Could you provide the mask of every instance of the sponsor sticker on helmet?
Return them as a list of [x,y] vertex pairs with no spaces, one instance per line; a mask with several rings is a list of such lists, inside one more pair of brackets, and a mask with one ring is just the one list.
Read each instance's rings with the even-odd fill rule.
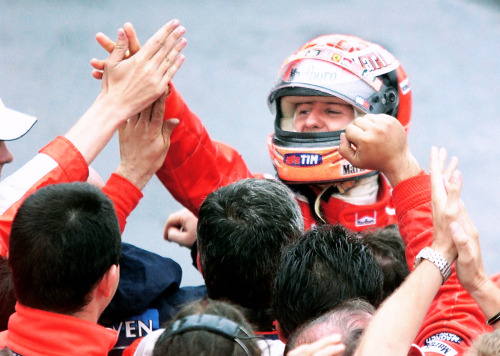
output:
[[356,98],[355,100],[357,104],[361,106],[367,110],[371,109],[370,108],[370,105],[368,101],[367,101],[363,98],[360,96],[356,96]]
[[364,169],[357,168],[353,166],[349,163],[345,163],[341,165],[341,175],[344,176],[348,176],[365,171]]
[[399,84],[401,89],[401,93],[404,95],[406,95],[411,89],[409,84],[409,80],[407,79],[405,79]]
[[307,167],[320,165],[323,162],[321,154],[309,153],[290,153],[284,155],[284,164],[292,166],[303,167]]

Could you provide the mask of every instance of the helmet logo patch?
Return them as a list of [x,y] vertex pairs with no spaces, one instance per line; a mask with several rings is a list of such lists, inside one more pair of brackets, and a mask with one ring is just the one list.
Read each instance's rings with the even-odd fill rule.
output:
[[387,66],[387,64],[383,57],[378,53],[377,52],[374,52],[367,54],[360,56],[359,55],[359,60],[362,66],[368,71],[373,71],[381,69]]
[[284,155],[284,163],[287,165],[301,167],[306,167],[319,165],[323,162],[321,154],[301,153],[291,153]]
[[315,66],[311,66],[305,71],[301,71],[297,68],[291,68],[288,78],[285,77],[284,80],[290,82],[294,81],[299,82],[312,82],[317,81],[321,82],[328,83],[336,79],[336,73],[332,71],[325,71],[325,70]]
[[357,168],[348,163],[344,163],[346,164],[342,164],[341,168],[341,172],[342,176],[350,175],[363,172],[364,171],[366,170],[358,168]]
[[405,79],[399,84],[401,89],[401,93],[404,95],[406,95],[410,90],[409,80],[407,79]]

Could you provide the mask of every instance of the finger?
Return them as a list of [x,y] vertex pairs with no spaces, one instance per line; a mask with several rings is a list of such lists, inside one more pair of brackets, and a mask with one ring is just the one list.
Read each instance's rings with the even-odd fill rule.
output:
[[314,353],[314,356],[337,356],[342,355],[345,350],[345,345],[343,344],[339,344],[337,345],[332,345],[325,347],[325,348]]
[[472,237],[476,240],[480,239],[479,238],[479,234],[468,213],[465,205],[461,200],[460,202],[460,217],[459,221],[466,234]]
[[130,55],[133,55],[139,51],[141,47],[140,43],[134,28],[132,24],[128,22],[124,24],[124,30],[129,40],[129,47]]
[[150,125],[154,128],[159,128],[161,127],[163,123],[163,119],[165,108],[166,93],[164,92],[153,104],[153,108]]
[[456,169],[458,165],[458,158],[455,156],[453,156],[448,164],[448,165],[443,173],[443,177],[447,183],[450,179],[453,173]]
[[180,40],[185,33],[185,28],[182,26],[177,27],[166,39],[163,44],[161,48],[153,55],[152,60],[159,66],[164,62],[166,57],[173,51],[176,45]]
[[115,46],[115,42],[110,39],[109,37],[104,34],[100,32],[98,33],[97,33],[95,37],[100,46],[109,53],[111,53],[113,50]]
[[92,70],[92,76],[96,79],[101,80],[103,75],[103,72],[101,71],[96,70]]
[[145,128],[149,126],[149,122],[151,121],[151,117],[153,109],[153,105],[155,104],[150,104],[152,105],[148,105],[140,114],[140,119],[135,123],[137,127],[139,125]]
[[[180,38],[175,45],[169,52],[163,60],[159,65],[159,72],[163,74],[164,74],[169,70],[172,65],[175,65],[175,63],[180,54],[181,51],[185,48],[187,44],[187,40],[184,38]],[[174,72],[171,76],[173,76]]]
[[119,28],[121,29],[118,29],[118,38],[115,46],[108,58],[108,61],[111,66],[114,66],[118,63],[125,58],[127,50],[128,50],[128,39],[123,29]]
[[351,123],[346,127],[345,131],[345,135],[346,139],[357,147],[359,146],[359,145],[363,140],[365,136],[365,131],[361,128],[353,123]]
[[345,133],[341,133],[340,138],[339,152],[342,157],[343,157],[351,163],[354,164],[356,151],[355,153],[355,151],[351,145],[351,142],[348,141]]
[[445,205],[446,213],[448,217],[457,220],[459,219],[460,205],[460,197],[462,186],[462,177],[460,171],[455,171],[452,175],[447,191],[447,197]]
[[102,71],[103,70],[104,70],[105,61],[103,60],[99,60],[95,58],[92,58],[90,61],[91,66],[96,70]]
[[168,87],[169,82],[173,79],[176,73],[180,67],[181,67],[185,60],[185,56],[181,54],[180,54],[175,61],[173,65],[172,64],[164,75],[160,84],[163,86]]
[[161,28],[147,41],[142,49],[138,54],[141,53],[141,57],[143,57],[146,59],[151,59],[163,46],[167,38],[179,25],[179,21],[176,19],[170,21]]
[[173,242],[179,243],[179,244],[185,240],[186,232],[184,232],[182,227],[170,227],[167,231],[164,237],[164,239],[168,241]]
[[471,247],[469,243],[470,239],[463,229],[461,225],[457,222],[452,222],[450,225],[450,229],[452,236],[454,242],[459,256],[463,259],[465,256],[469,256]]
[[374,124],[372,119],[369,117],[374,115],[366,115],[364,116],[356,117],[352,122],[352,124],[356,126],[362,130],[365,131],[372,127],[373,125]]

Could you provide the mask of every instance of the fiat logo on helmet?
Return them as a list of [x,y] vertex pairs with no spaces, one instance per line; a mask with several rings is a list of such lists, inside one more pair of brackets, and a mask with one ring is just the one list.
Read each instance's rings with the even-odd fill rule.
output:
[[308,153],[290,153],[284,155],[284,162],[286,165],[302,167],[306,167],[320,165],[322,162],[322,157],[320,154]]

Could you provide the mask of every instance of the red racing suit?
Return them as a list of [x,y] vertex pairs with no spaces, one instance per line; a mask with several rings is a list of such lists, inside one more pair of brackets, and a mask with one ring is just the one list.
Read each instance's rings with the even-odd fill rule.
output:
[[9,330],[0,333],[0,349],[7,347],[18,355],[41,356],[51,355],[56,356],[78,355],[101,356],[107,355],[117,340],[117,332],[106,328],[95,323],[74,317],[30,308],[16,304],[16,313],[9,319]]
[[[171,145],[164,164],[156,174],[175,199],[198,216],[199,207],[207,195],[213,191],[241,179],[264,176],[251,173],[239,153],[229,146],[211,139],[201,121],[188,107],[171,83],[170,93],[166,101],[165,119],[172,118],[178,118],[180,122],[171,135]],[[391,188],[383,176],[379,174],[379,190],[376,204],[367,205],[353,205],[332,197],[327,201],[321,200],[321,210],[327,221],[332,224],[338,223],[355,231],[359,231],[375,227],[383,227],[397,222],[391,199]],[[300,195],[296,195],[303,214],[306,230],[316,223],[315,217],[306,198]]]
[[[13,174],[5,179],[0,184],[0,256],[8,256],[8,241],[12,223],[18,208],[27,197],[39,188],[53,184],[80,181],[86,181],[89,173],[87,163],[81,154],[67,138],[59,136],[43,148],[39,152],[34,158]],[[124,178],[116,174],[112,174],[102,190],[113,202],[122,233],[125,226],[127,218],[143,196],[141,191],[134,185]]]
[[[165,118],[179,118],[180,123],[172,133],[170,150],[163,165],[157,173],[158,177],[176,199],[196,215],[201,204],[207,195],[218,188],[244,178],[261,177],[250,172],[242,158],[235,150],[224,144],[211,140],[203,125],[196,115],[190,111],[180,95],[172,84],[166,103]],[[407,246],[406,252],[407,262],[412,271],[416,255],[423,247],[431,245],[433,238],[433,226],[431,206],[431,190],[429,176],[423,173],[398,184],[392,192],[384,177],[380,175],[378,199],[375,204],[364,206],[352,205],[333,198],[321,203],[324,216],[329,223],[339,223],[353,230],[358,231],[373,227],[382,227],[397,222],[402,236]],[[427,355],[444,355],[449,356],[462,354],[477,336],[493,329],[485,325],[485,318],[479,307],[468,293],[464,290],[459,282],[455,270],[452,275],[439,290],[428,312],[415,341]],[[303,213],[306,229],[316,222],[314,216],[306,199],[298,195],[297,199]]]
[[[452,275],[440,288],[430,307],[418,333],[415,343],[420,346],[425,355],[444,355],[448,356],[461,355],[467,350],[473,340],[483,333],[493,331],[492,327],[486,325],[486,319],[476,302],[462,286],[459,281],[454,266]],[[432,244],[433,238],[433,227],[431,203],[431,185],[429,175],[423,173],[400,183],[394,188],[393,197],[401,235],[407,246],[406,251],[406,259],[411,272],[414,268],[414,260],[421,249]],[[404,322],[404,315],[401,315],[401,322]]]

